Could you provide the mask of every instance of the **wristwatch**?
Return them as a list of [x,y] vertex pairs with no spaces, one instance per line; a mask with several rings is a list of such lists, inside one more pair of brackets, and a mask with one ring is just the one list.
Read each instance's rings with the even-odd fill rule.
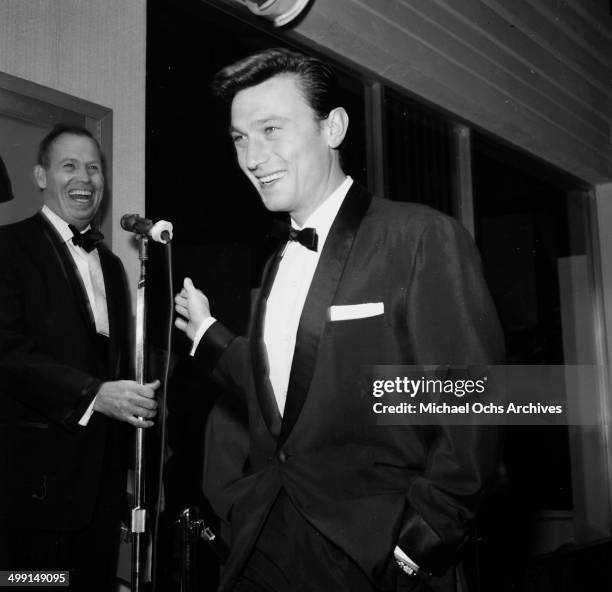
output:
[[394,557],[398,566],[402,571],[408,575],[412,576],[416,575],[419,570],[419,566],[397,545],[394,550]]
[[416,576],[418,571],[418,567],[416,569],[410,565],[405,561],[396,557],[396,562],[399,568],[405,573],[410,576]]

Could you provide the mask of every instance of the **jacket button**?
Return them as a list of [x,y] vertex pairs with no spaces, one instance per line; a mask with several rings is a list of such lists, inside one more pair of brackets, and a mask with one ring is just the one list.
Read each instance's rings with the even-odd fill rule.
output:
[[286,462],[288,457],[285,451],[284,450],[280,450],[278,453],[278,458],[281,463],[285,463]]

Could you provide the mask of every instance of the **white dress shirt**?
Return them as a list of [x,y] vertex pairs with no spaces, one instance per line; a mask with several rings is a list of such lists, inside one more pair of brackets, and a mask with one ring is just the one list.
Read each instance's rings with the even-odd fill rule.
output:
[[314,228],[318,236],[318,247],[315,252],[295,241],[289,241],[285,248],[267,301],[263,337],[269,365],[269,377],[281,416],[284,412],[288,386],[299,322],[308,292],[323,248],[330,229],[343,201],[353,182],[348,176],[341,184],[308,218],[301,227],[292,220],[292,226],[297,229],[308,227]]
[[[80,247],[73,244],[73,234],[69,227],[68,223],[50,209],[45,204],[42,209],[42,213],[48,219],[65,243],[81,277],[94,318],[97,333],[109,337],[109,326],[106,293],[100,258],[96,248],[89,253]],[[93,412],[94,398],[87,410],[81,418],[78,424],[86,426]],[[89,225],[84,230],[89,229]]]
[[[82,248],[73,244],[73,234],[67,223],[44,204],[42,212],[53,226],[66,244],[78,270],[87,294],[88,299],[94,318],[97,333],[109,337],[109,326],[105,285],[99,256],[97,248],[88,253]],[[84,232],[90,228],[89,224],[83,231]]]

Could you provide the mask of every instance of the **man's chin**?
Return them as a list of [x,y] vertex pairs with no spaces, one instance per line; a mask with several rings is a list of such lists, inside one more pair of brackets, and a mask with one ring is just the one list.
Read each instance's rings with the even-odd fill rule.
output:
[[95,210],[91,210],[87,212],[72,212],[70,217],[74,222],[75,226],[80,225],[84,227],[91,223],[91,222],[95,216]]
[[280,196],[275,196],[264,194],[260,191],[260,195],[263,204],[266,209],[272,212],[287,211],[287,201],[284,197]]

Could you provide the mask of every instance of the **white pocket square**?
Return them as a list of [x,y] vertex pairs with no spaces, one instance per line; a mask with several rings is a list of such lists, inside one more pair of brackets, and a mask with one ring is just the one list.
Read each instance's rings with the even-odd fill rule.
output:
[[376,302],[374,303],[367,303],[351,305],[340,305],[330,306],[329,311],[329,321],[338,321],[365,318],[381,315],[384,313],[384,302]]

